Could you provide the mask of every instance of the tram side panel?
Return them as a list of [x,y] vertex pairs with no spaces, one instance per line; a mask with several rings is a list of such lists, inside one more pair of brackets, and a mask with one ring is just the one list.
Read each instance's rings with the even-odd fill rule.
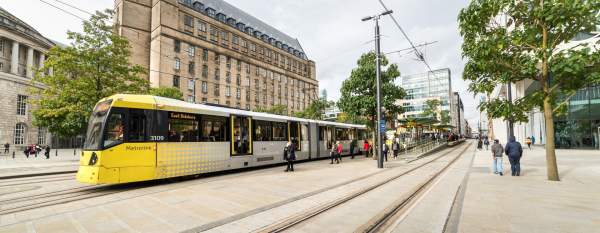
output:
[[319,158],[319,149],[318,142],[319,144],[318,135],[318,128],[316,123],[310,123],[309,126],[309,131],[310,153],[310,157],[314,159],[315,158]]
[[229,142],[162,142],[157,144],[157,157],[156,178],[159,179],[182,176],[219,171],[228,169],[232,166],[229,159]]

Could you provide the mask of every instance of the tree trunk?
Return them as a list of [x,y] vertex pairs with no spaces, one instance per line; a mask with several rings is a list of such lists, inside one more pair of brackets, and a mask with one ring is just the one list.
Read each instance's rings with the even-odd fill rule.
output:
[[550,100],[548,96],[544,98],[544,110],[546,133],[546,141],[545,146],[546,152],[547,170],[547,174],[548,180],[555,181],[560,181],[559,177],[556,159],[555,148],[555,141],[553,115],[553,111]]

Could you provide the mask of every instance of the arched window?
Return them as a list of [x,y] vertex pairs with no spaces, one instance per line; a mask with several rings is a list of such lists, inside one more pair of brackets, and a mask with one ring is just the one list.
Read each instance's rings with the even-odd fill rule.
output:
[[18,145],[22,145],[25,143],[26,125],[23,123],[17,123],[14,130],[14,144]]

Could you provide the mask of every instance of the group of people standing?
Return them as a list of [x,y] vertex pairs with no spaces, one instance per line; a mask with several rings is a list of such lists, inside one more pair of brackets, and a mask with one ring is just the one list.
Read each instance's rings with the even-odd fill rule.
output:
[[[36,158],[44,149],[44,155],[48,160],[50,156],[50,151],[51,149],[49,145],[44,146],[33,144],[30,145],[25,147],[23,153],[25,154],[26,158],[29,158],[29,156],[34,155]],[[5,142],[4,147],[4,153],[7,154],[10,152],[10,144]]]
[[510,136],[509,141],[504,148],[500,143],[498,139],[494,140],[494,144],[492,146],[493,165],[493,169],[495,174],[503,175],[503,168],[502,164],[503,154],[506,154],[509,159],[511,166],[511,176],[520,176],[520,170],[521,172],[520,164],[520,160],[523,154],[523,150],[521,144],[517,142],[514,136]]

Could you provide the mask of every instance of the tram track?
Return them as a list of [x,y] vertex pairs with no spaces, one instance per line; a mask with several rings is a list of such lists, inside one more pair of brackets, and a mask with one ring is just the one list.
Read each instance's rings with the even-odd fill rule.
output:
[[[431,160],[402,172],[382,181],[369,185],[342,197],[332,201],[301,212],[259,229],[253,232],[278,232],[291,231],[297,226],[315,218],[342,205],[346,204],[400,178],[417,170],[433,163],[457,150],[462,147],[459,146]],[[411,204],[415,200],[422,196],[429,186],[442,174],[459,159],[470,146],[471,142],[463,147],[461,152],[452,159],[432,176],[409,191],[409,193],[396,200],[355,230],[355,232],[381,232],[391,226],[392,220],[397,218],[398,214],[403,213],[406,207]]]

